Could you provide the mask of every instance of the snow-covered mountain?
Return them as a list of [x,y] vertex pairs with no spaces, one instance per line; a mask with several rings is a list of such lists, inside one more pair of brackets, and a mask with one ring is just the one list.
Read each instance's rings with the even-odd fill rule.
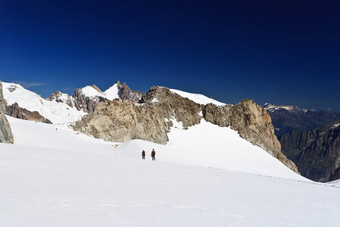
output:
[[84,97],[90,98],[94,98],[99,97],[107,99],[112,101],[114,99],[118,99],[120,98],[118,92],[118,85],[116,82],[115,84],[106,90],[107,91],[102,92],[99,88],[94,85],[91,86],[87,86],[83,88],[78,89],[80,94],[84,95]]
[[11,104],[17,103],[22,108],[24,108],[30,111],[36,111],[40,113],[44,117],[48,119],[53,123],[57,124],[64,123],[74,122],[78,120],[85,115],[85,112],[77,110],[76,108],[73,108],[66,104],[61,102],[57,102],[56,100],[50,101],[43,98],[35,93],[28,90],[24,88],[20,85],[12,83],[8,83],[2,82],[3,86],[3,94],[4,98],[8,105],[13,105]]
[[[93,112],[97,104],[102,101],[107,100],[111,101],[115,99],[124,100],[130,100],[137,103],[142,99],[143,93],[136,91],[131,90],[125,83],[121,84],[118,80],[117,82],[105,91],[103,93],[96,85],[88,86],[81,88],[77,89],[73,95],[74,105],[78,110],[83,110],[84,112],[91,113]],[[66,103],[69,104],[70,102]]]
[[[3,82],[4,90],[4,97],[8,106],[17,103],[20,108],[24,108],[30,111],[36,111],[44,117],[54,123],[59,123],[74,122],[78,120],[88,112],[92,112],[98,103],[104,100],[109,100],[111,101],[115,99],[126,100],[128,99],[138,103],[143,97],[143,93],[138,91],[132,91],[125,83],[121,84],[119,81],[103,92],[95,85],[82,87],[76,90],[73,96],[57,91],[48,98],[46,100],[37,94],[24,88],[19,84]],[[174,89],[171,89],[171,91],[195,102],[204,105],[208,103],[212,103],[216,105],[224,105],[224,103],[219,102],[203,95],[190,93]]]
[[268,103],[266,103],[262,106],[269,112],[281,111],[296,112],[306,112],[309,110],[304,109],[300,109],[299,107],[292,105],[275,105]]

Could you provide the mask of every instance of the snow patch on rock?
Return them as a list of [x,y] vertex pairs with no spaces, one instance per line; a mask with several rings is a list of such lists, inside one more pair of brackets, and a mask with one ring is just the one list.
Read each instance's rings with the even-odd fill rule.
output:
[[187,98],[199,104],[205,105],[209,103],[210,103],[214,104],[218,106],[222,106],[226,104],[221,102],[220,102],[211,98],[209,98],[201,94],[198,94],[186,92],[175,89],[170,89],[170,91],[179,95],[185,98]]

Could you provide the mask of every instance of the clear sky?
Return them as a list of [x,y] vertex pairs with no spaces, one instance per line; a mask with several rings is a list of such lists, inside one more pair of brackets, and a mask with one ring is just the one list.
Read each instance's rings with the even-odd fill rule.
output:
[[160,85],[196,93],[201,93],[227,103],[236,103],[245,98],[251,98],[261,105],[267,102],[278,104],[293,104],[304,108],[331,109],[340,112],[340,6],[334,1],[274,1],[182,0],[176,1],[150,0],[95,0],[91,1],[35,0],[26,1],[0,0],[0,79],[7,82],[18,82],[46,98],[57,89],[72,95],[75,89],[95,83],[100,89],[105,90],[119,80],[128,84],[132,89],[146,92],[152,85]]

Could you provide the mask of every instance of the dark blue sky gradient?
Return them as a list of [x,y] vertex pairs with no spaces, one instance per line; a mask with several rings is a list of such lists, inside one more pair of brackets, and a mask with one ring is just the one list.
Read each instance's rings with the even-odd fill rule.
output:
[[235,103],[249,97],[262,105],[266,102],[277,104],[294,104],[304,108],[331,109],[340,112],[340,7],[333,1],[225,1],[219,0],[201,1],[197,0],[165,1],[116,1],[112,0],[80,1],[31,0],[31,1],[0,0],[0,79],[4,81],[18,82],[46,97],[57,90],[72,94],[76,88],[95,84],[104,91],[118,80],[125,82],[133,89],[145,92],[153,85],[160,85],[196,93],[201,93],[227,103]]

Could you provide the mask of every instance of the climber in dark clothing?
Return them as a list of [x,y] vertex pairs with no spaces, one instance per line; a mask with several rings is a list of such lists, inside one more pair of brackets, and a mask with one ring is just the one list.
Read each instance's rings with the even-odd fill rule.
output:
[[152,160],[157,160],[155,158],[156,154],[155,150],[153,149],[151,153]]
[[142,159],[145,159],[145,154],[146,156],[144,149],[142,152]]

